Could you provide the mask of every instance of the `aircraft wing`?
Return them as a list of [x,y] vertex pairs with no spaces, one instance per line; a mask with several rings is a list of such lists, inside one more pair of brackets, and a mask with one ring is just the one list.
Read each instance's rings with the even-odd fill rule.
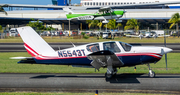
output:
[[[7,7],[18,7],[33,8],[63,8],[68,7],[72,9],[82,9],[80,10],[85,9],[99,9],[103,7],[109,7],[113,9],[116,8],[122,8],[131,7],[146,6],[162,5],[171,4],[180,4],[180,1],[173,1],[169,2],[163,2],[149,3],[145,4],[147,3],[139,4],[128,4],[118,5],[114,5],[108,6],[110,5],[106,6],[87,6],[89,7],[81,6],[62,6],[48,5],[32,5],[18,4],[0,4],[0,6]],[[4,6],[5,5],[7,6]]]
[[126,37],[139,37],[141,36],[133,35],[126,35]]
[[168,37],[171,35],[164,35],[160,36],[157,37],[165,37],[163,36]]
[[108,50],[105,50],[101,51],[95,52],[91,54],[90,53],[87,57],[89,58],[87,59],[93,60],[91,63],[91,65],[95,68],[99,70],[99,68],[108,66],[109,63],[113,63],[110,65],[114,66],[113,65],[119,66],[123,66],[124,64],[114,53]]
[[180,1],[173,1],[169,2],[161,2],[149,3],[135,4],[130,4],[116,5],[100,6],[89,6],[84,8],[89,9],[98,9],[102,10],[108,8],[116,9],[117,8],[122,9],[130,7],[137,7],[150,6],[158,6],[156,5],[161,6],[163,6],[171,4],[180,4]]

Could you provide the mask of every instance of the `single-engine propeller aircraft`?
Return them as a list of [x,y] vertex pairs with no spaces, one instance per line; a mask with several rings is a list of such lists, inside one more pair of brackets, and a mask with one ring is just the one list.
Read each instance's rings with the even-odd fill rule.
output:
[[125,12],[125,11],[120,10],[116,11],[112,9],[109,7],[101,7],[96,13],[92,14],[76,14],[71,10],[67,7],[63,8],[63,9],[66,13],[66,15],[67,19],[72,20],[70,19],[83,20],[105,20],[101,22],[104,23],[108,23],[108,20],[113,19],[117,19],[117,22],[121,21],[118,19],[121,18]]
[[129,44],[123,42],[117,41],[113,41],[101,42],[91,43],[79,46],[74,46],[74,47],[56,51],[37,34],[35,30],[34,30],[30,27],[21,27],[17,29],[24,43],[24,47],[25,47],[28,53],[32,55],[32,57],[14,57],[11,59],[21,59],[18,63],[39,64],[48,64],[65,65],[69,65],[83,67],[83,66],[87,67],[91,67],[99,70],[102,66],[103,68],[107,67],[106,78],[110,78],[117,73],[117,68],[121,68],[122,67],[140,65],[147,64],[149,68],[149,77],[155,77],[155,73],[151,70],[149,63],[157,63],[162,57],[165,54],[172,51],[172,49],[164,47],[136,46],[132,46]]

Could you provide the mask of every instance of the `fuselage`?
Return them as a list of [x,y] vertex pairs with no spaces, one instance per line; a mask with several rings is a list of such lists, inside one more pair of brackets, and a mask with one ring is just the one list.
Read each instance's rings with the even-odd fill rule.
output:
[[89,6],[115,6],[113,5],[117,6],[126,5],[141,4],[145,4],[158,3],[168,2],[178,1],[180,0],[178,0],[81,0],[81,5],[84,6],[88,7]]
[[[114,52],[115,54],[124,64],[125,65],[121,66],[118,64],[113,65],[116,67],[133,66],[141,64],[155,63],[159,61],[162,58],[163,54],[167,53],[173,50],[163,47],[150,47],[136,46],[132,46],[126,43],[121,42],[117,41],[111,41],[109,42],[105,42],[93,43],[75,47],[62,50],[56,51],[56,55],[52,56],[36,56],[35,59],[36,63],[43,64],[48,64],[67,65],[86,65],[91,66],[91,64],[89,64],[93,61],[87,58],[87,55],[91,54],[91,53],[104,50],[108,50]],[[114,46],[112,49],[111,44],[114,44]]]
[[86,20],[97,20],[112,19],[119,18],[123,16],[124,12],[125,11],[112,11],[114,10],[110,11],[97,12],[93,14],[66,14],[67,18],[67,19],[71,19]]

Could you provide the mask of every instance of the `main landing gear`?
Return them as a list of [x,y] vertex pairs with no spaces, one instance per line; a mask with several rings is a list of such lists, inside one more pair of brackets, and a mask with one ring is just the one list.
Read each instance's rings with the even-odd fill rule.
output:
[[154,78],[155,76],[155,72],[152,71],[149,64],[147,65],[149,69],[148,77],[149,76],[150,78]]

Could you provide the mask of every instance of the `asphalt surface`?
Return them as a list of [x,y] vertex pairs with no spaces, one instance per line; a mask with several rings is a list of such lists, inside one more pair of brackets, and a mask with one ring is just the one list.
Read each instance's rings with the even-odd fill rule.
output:
[[157,74],[155,78],[149,78],[147,74],[119,74],[115,77],[111,79],[106,79],[103,74],[0,74],[0,92],[15,91],[43,91],[47,92],[52,91],[60,91],[65,92],[63,91],[74,92],[95,92],[93,91],[98,90],[101,92],[134,92],[155,93],[169,93],[180,94],[180,75],[172,75],[168,74],[160,75],[162,74]]
[[[26,52],[25,47],[24,49],[23,43],[0,43],[0,52]],[[63,49],[72,47],[74,46],[70,43],[49,43],[53,49],[58,50],[60,49],[58,48]],[[160,46],[164,47],[164,44],[162,43],[130,43],[131,45],[136,46]],[[166,46],[174,50],[172,51],[174,52],[180,52],[180,43],[168,43]],[[76,46],[86,44],[88,43],[74,43]]]

